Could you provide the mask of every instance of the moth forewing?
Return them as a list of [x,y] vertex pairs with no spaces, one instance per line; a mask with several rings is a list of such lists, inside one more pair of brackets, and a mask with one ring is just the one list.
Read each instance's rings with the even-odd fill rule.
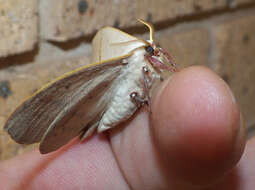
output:
[[93,37],[92,45],[93,49],[92,58],[92,62],[103,62],[106,60],[113,59],[119,57],[123,58],[129,56],[133,50],[139,47],[145,46],[146,45],[144,41],[137,38],[117,29],[110,27],[105,27],[98,31],[94,38]]

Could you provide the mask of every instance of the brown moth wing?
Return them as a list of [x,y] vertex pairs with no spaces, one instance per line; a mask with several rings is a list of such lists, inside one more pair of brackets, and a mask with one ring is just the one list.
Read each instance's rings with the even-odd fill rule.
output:
[[[68,113],[70,109],[74,109],[74,104],[80,102],[83,98],[81,93],[88,90],[89,86],[90,91],[94,91],[98,86],[98,81],[110,76],[111,80],[106,80],[109,86],[113,79],[113,78],[118,76],[122,66],[119,62],[121,61],[121,58],[114,59],[105,63],[89,65],[78,69],[64,75],[60,78],[54,81],[35,94],[17,108],[7,121],[4,128],[16,142],[23,144],[30,144],[40,142],[43,136],[48,129],[57,118],[61,118],[63,114]],[[108,88],[101,88],[102,92],[98,88],[99,94],[103,93]],[[96,96],[93,101],[97,103],[98,96]],[[87,97],[89,92],[82,94]],[[98,109],[98,113],[102,111]]]
[[72,139],[82,133],[85,127],[89,128],[93,124],[99,121],[113,94],[111,88],[112,83],[120,73],[120,65],[114,67],[108,68],[101,68],[103,69],[101,73],[90,81],[81,86],[77,95],[57,116],[43,136],[42,141],[40,145],[40,152],[43,154],[51,152],[56,150],[67,143]]
[[[54,121],[53,121],[43,137],[42,141],[40,145],[40,149],[41,153],[47,153],[56,150],[65,144],[69,141],[74,137],[84,132],[84,127],[86,126],[92,130],[100,119],[107,105],[109,99],[112,94],[111,90],[108,91],[109,85],[113,81],[116,74],[120,74],[113,69],[118,69],[114,68],[110,71],[105,71],[105,75],[101,75],[98,81],[94,81],[93,86],[86,86],[86,93],[84,90],[79,94],[82,94],[83,98],[77,100],[80,102],[70,104],[68,108],[63,110]],[[107,60],[116,59],[116,57],[120,57],[123,59],[129,57],[134,49],[145,45],[144,41],[137,38],[119,30],[111,27],[105,27],[97,32],[92,42],[93,51],[92,62],[107,62]],[[87,94],[88,91],[91,94]]]

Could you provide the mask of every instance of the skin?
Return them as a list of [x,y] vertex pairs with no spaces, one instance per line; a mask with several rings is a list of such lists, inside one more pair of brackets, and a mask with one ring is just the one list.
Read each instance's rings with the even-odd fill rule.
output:
[[140,109],[131,120],[107,133],[96,135],[81,143],[76,139],[58,151],[43,156],[36,150],[0,163],[0,189],[64,189],[119,189],[123,190],[127,189],[204,189],[208,190],[221,189],[245,190],[254,189],[255,143],[254,138],[249,140],[244,151],[245,141],[244,126],[240,116],[237,104],[226,83],[211,71],[203,67],[190,67],[179,72],[162,84],[152,100],[151,108],[152,114],[148,114],[147,109]]

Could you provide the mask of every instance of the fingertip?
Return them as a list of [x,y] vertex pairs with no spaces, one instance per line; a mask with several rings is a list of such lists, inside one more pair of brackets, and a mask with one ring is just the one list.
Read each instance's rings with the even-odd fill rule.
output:
[[244,135],[239,134],[243,132],[240,129],[240,119],[238,107],[234,97],[225,82],[207,68],[195,66],[185,69],[177,73],[169,80],[164,83],[163,87],[153,99],[152,106],[153,111],[152,116],[153,136],[154,142],[159,151],[163,164],[171,170],[171,172],[190,183],[197,184],[209,183],[220,177],[232,168],[240,158],[244,147]]

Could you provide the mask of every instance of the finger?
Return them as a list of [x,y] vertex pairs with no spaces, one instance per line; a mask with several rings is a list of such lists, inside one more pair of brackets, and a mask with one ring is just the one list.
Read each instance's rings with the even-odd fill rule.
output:
[[83,143],[79,143],[77,139],[67,145],[56,152],[44,155],[41,155],[38,150],[25,154],[4,162],[0,166],[0,189],[31,190],[59,189],[63,190],[78,189],[123,189],[128,189],[127,185],[122,177],[121,173],[115,161],[107,139],[102,135],[97,135]]
[[226,176],[224,180],[220,183],[209,189],[207,190],[224,190],[228,189],[241,190],[253,190],[255,185],[254,176],[255,176],[255,172],[254,168],[255,164],[255,137],[254,137],[248,141],[243,155],[240,161],[236,167],[232,170],[230,174]]
[[116,131],[112,134],[111,141],[116,158],[127,181],[133,189],[156,189],[160,187],[165,188],[176,185],[175,183],[190,185],[206,185],[215,181],[232,168],[240,158],[243,150],[244,142],[243,134],[239,124],[239,112],[238,107],[232,94],[227,86],[222,80],[209,70],[201,67],[193,67],[184,70],[176,74],[169,80],[153,99],[152,105],[151,128],[149,127],[148,114],[143,111],[127,124],[128,126],[122,129],[116,129],[122,132]]
[[154,125],[159,127],[154,128],[156,146],[161,150],[162,156],[167,159],[162,159],[166,167],[175,172],[179,179],[194,185],[213,182],[231,169],[240,158],[244,146],[244,139],[243,132],[240,128],[240,118],[237,104],[232,94],[226,84],[217,76],[209,70],[201,67],[194,67],[185,70],[175,77],[175,81],[170,81],[170,84],[165,88],[163,93],[158,96],[155,104],[158,115],[154,115]]

